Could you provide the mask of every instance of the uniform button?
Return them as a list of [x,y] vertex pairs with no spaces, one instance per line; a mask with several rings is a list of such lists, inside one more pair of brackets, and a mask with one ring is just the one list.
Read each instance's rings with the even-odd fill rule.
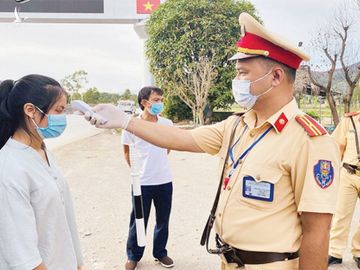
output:
[[254,137],[255,136],[255,132],[251,131],[250,134],[251,137]]
[[219,213],[218,216],[221,217],[221,213]]
[[261,179],[260,175],[257,175],[256,178],[256,180],[260,180]]
[[228,185],[227,190],[229,190],[230,192],[231,188],[230,185],[229,187]]

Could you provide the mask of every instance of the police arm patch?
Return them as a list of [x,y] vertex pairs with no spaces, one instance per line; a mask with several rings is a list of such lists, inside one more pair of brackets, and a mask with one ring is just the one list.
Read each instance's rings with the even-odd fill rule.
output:
[[317,164],[314,167],[313,172],[316,183],[323,189],[325,189],[329,187],[333,183],[334,175],[334,169],[332,165],[332,162],[327,160],[319,160]]

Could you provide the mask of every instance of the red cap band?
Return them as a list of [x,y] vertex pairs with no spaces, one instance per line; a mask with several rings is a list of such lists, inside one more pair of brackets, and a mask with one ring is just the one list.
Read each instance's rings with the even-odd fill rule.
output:
[[295,69],[298,69],[303,59],[295,54],[280,47],[259,36],[247,32],[244,37],[240,39],[237,43],[237,48],[238,46],[240,52],[257,55],[263,55],[288,66]]

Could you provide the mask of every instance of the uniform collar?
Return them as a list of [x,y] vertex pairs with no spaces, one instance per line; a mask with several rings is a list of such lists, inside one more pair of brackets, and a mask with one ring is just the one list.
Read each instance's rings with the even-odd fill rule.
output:
[[[264,124],[268,123],[269,124],[273,126],[275,131],[277,132],[277,134],[281,133],[284,128],[287,124],[289,120],[299,113],[299,109],[297,105],[296,100],[293,98],[292,100],[277,112],[267,119]],[[255,128],[256,120],[256,115],[254,111],[250,110],[244,114],[243,118],[243,122],[251,129]]]

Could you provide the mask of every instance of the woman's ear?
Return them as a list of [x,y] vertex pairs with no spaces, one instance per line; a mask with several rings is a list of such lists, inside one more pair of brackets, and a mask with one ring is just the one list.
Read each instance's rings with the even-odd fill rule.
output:
[[26,115],[32,119],[34,119],[36,111],[36,109],[34,105],[30,103],[26,103],[23,108],[24,110],[25,115]]

